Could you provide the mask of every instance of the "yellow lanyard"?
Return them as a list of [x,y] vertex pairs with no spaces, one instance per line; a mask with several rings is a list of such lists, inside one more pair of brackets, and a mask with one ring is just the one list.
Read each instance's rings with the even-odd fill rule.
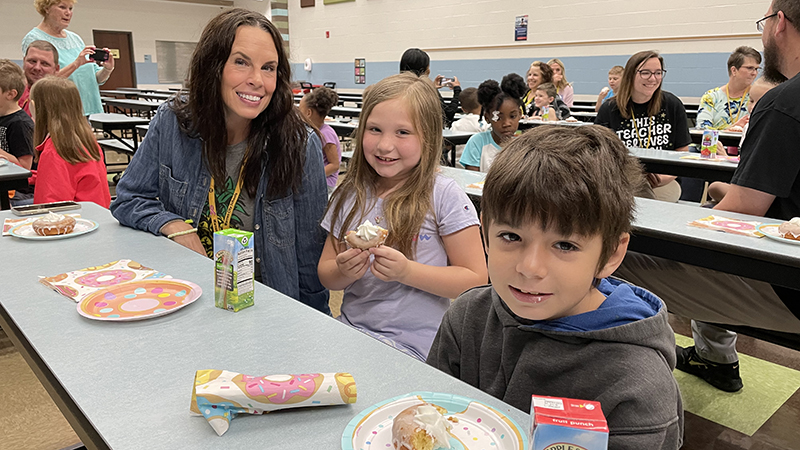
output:
[[[743,108],[744,98],[749,91],[749,86],[742,95],[740,101],[739,107],[737,113],[736,118],[731,120],[730,124],[732,125],[739,121],[738,120]],[[730,104],[730,100],[728,84],[726,84],[725,87],[727,101],[727,105],[729,113],[733,113],[732,112]]]
[[[637,126],[635,114],[631,108],[631,115],[635,134],[638,139],[639,137],[638,126]],[[650,148],[651,138],[651,128],[648,123],[647,128],[648,132],[648,136],[645,148]]]
[[219,221],[219,217],[217,213],[214,180],[212,176],[209,191],[209,195],[208,199],[211,225],[214,232],[217,232],[229,228],[231,218],[243,186],[243,175],[246,161],[246,157],[242,162],[238,179],[233,195],[229,203],[224,220],[221,224]]

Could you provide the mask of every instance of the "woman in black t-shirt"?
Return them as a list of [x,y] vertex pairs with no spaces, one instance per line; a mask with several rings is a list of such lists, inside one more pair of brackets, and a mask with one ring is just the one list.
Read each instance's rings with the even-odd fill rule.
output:
[[[687,151],[691,138],[689,133],[685,108],[681,101],[674,95],[661,89],[662,81],[666,72],[662,58],[656,51],[644,51],[635,54],[628,60],[616,95],[603,104],[598,112],[595,123],[613,129],[627,147],[649,148],[666,150]],[[647,175],[658,199],[677,201],[680,196],[680,187],[675,180],[676,176],[652,174]]]

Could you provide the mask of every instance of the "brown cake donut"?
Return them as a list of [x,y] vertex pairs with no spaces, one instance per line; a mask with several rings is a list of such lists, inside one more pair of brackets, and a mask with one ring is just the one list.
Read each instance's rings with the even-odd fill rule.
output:
[[72,232],[77,221],[73,217],[50,212],[46,215],[32,222],[32,228],[37,235],[44,236],[50,236],[68,234]]

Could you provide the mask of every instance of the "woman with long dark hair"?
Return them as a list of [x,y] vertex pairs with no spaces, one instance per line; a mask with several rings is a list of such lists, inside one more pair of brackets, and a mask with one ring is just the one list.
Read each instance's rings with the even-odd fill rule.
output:
[[[689,133],[685,108],[681,101],[674,95],[662,89],[662,82],[666,72],[663,59],[656,51],[642,51],[631,56],[626,65],[616,95],[601,105],[594,123],[612,129],[627,147],[648,148],[666,150],[687,151],[691,138]],[[675,176],[652,174],[648,173],[648,179],[657,199],[676,202],[682,193]]]
[[213,233],[229,227],[254,232],[256,280],[324,312],[329,312],[327,291],[319,282],[316,271],[325,236],[318,224],[325,209],[327,194],[320,141],[293,106],[290,67],[281,36],[276,27],[263,15],[243,9],[232,9],[213,18],[204,29],[191,61],[188,92],[160,107],[145,138],[117,187],[117,198],[110,208],[121,224],[164,236],[200,253],[213,257]]

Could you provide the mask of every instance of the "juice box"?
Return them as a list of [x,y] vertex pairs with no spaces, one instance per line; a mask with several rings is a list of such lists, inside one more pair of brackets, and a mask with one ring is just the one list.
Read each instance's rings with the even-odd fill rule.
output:
[[532,400],[531,413],[532,421],[530,433],[531,450],[607,450],[608,442],[608,427],[599,402],[562,398],[538,396],[533,395]]
[[234,229],[227,229],[214,233],[213,243],[215,266],[215,306],[224,309],[235,312],[254,305],[254,258],[253,233]]
[[706,158],[716,158],[718,137],[719,131],[717,130],[704,130],[701,143],[701,157]]

